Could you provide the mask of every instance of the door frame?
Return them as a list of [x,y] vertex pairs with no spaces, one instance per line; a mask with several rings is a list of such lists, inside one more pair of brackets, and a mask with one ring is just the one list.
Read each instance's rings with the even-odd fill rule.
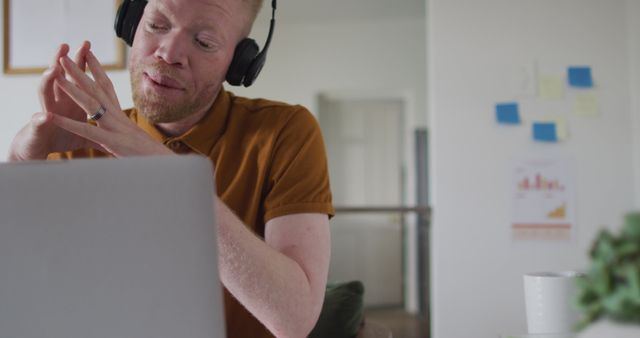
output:
[[[404,111],[402,113],[403,151],[402,158],[403,168],[402,197],[404,206],[415,206],[417,201],[416,194],[417,180],[415,152],[415,131],[417,127],[416,122],[417,111],[415,97],[412,90],[408,89],[378,90],[339,90],[321,91],[316,98],[316,106],[320,107],[322,100],[396,100],[403,102]],[[404,308],[409,313],[416,314],[420,312],[420,298],[419,263],[417,238],[419,233],[417,227],[417,214],[404,215],[405,225],[403,233],[404,250],[403,254],[404,274]],[[321,112],[319,108],[316,116],[319,121]]]

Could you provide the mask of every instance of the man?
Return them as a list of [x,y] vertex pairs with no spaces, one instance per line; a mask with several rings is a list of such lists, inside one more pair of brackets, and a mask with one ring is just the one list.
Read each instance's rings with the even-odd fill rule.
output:
[[[221,277],[224,287],[228,337],[305,337],[313,328],[321,310],[328,271],[330,244],[328,216],[333,213],[323,144],[316,120],[304,108],[265,100],[250,100],[234,96],[222,87],[236,44],[248,35],[260,5],[261,0],[151,0],[146,6],[134,38],[129,61],[135,109],[122,111],[111,82],[90,49],[90,43],[84,43],[73,60],[68,56],[69,46],[62,45],[55,56],[52,66],[44,74],[39,91],[42,110],[16,136],[11,146],[9,160],[24,160],[108,156],[118,157],[178,153],[198,153],[210,157],[214,164],[219,197],[216,201]],[[84,75],[85,66],[94,77]],[[89,115],[96,123],[86,123]]]

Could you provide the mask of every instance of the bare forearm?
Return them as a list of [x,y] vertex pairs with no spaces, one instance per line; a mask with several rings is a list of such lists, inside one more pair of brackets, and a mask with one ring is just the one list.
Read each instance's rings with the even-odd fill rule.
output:
[[325,278],[320,286],[312,281],[304,270],[297,262],[286,255],[272,248],[248,230],[226,205],[217,199],[216,203],[219,231],[220,270],[222,282],[232,294],[270,330],[279,337],[304,337],[309,333],[318,318],[323,299]]

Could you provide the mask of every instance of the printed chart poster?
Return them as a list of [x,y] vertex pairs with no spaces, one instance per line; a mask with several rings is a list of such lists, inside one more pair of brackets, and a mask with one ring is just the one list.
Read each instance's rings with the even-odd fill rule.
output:
[[556,160],[521,160],[514,163],[514,176],[512,184],[513,194],[513,204],[512,231],[514,239],[523,240],[569,240],[574,230],[574,210],[575,206],[573,181],[566,161]]

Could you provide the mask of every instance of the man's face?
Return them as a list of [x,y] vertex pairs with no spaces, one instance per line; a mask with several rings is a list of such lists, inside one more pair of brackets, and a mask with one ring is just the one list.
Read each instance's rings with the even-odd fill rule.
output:
[[248,10],[244,1],[234,0],[150,0],[139,23],[129,58],[134,103],[139,112],[152,123],[162,123],[175,122],[207,109],[211,106],[225,79],[226,72],[238,41],[245,36],[248,25]]

